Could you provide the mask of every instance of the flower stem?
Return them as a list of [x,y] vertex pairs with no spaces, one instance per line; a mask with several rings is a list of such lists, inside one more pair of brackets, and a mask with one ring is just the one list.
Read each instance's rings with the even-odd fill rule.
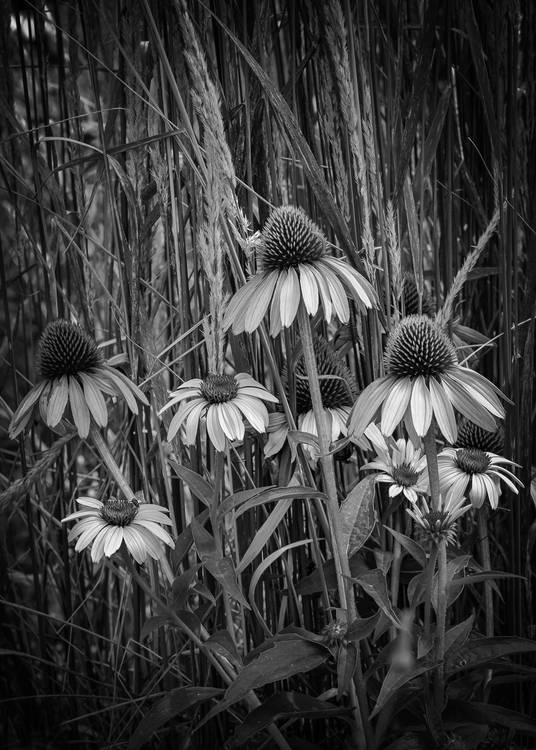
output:
[[[342,543],[342,524],[339,508],[333,458],[329,453],[331,441],[321,395],[310,320],[302,300],[298,310],[298,322],[306,370],[309,380],[309,388],[314,415],[317,427],[320,452],[320,460],[324,481],[324,486],[327,497],[327,511],[332,540],[332,551],[335,567],[340,604],[347,612],[348,623],[353,622],[357,617],[348,557]],[[373,738],[368,718],[367,701],[361,669],[359,649],[357,655],[356,695],[351,695],[354,706],[353,713],[356,725],[357,750],[364,750],[367,746],[372,747]]]
[[[491,562],[488,527],[488,509],[485,504],[477,511],[478,523],[478,534],[480,550],[481,563],[484,571],[487,572],[491,570]],[[494,612],[492,582],[489,580],[484,580],[484,587],[485,625],[486,637],[494,637]],[[492,670],[488,669],[483,684],[484,699],[486,699],[486,689],[490,682],[492,677]]]
[[444,670],[445,640],[447,605],[448,572],[447,567],[447,543],[446,539],[441,539],[438,543],[438,557],[437,555],[438,573],[437,611],[436,634],[436,658],[440,663],[437,669],[435,690],[436,706],[439,713],[442,713],[444,698]]
[[[225,453],[220,451],[216,451],[214,463],[214,496],[210,508],[210,514],[213,533],[219,556],[223,558],[223,547],[218,524],[218,508],[223,495],[224,485],[224,469]],[[223,599],[227,628],[230,638],[236,646],[233,620],[229,597],[225,591],[223,591],[222,599]]]
[[135,495],[122,473],[100,431],[95,425],[91,425],[89,433],[92,439],[93,444],[122,493],[127,500],[137,502]]
[[427,432],[423,439],[424,446],[426,455],[431,497],[432,501],[432,506],[434,510],[439,510],[440,506],[440,489],[438,465],[436,441],[435,440],[435,420],[433,416]]

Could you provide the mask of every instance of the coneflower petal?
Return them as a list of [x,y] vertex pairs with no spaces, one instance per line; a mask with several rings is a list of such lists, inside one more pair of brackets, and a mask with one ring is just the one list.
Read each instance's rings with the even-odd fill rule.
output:
[[[481,475],[475,473],[472,477],[472,481],[471,488],[469,492],[469,498],[473,507],[480,508],[483,504],[486,498],[486,489]],[[490,498],[491,503],[492,498]]]
[[243,440],[245,428],[241,413],[232,400],[224,404],[226,417],[234,436],[233,439]]
[[31,389],[22,400],[12,418],[9,427],[9,437],[12,439],[16,438],[21,431],[25,428],[31,417],[33,407],[40,398],[45,388],[48,384],[48,381],[43,381]]
[[106,535],[103,548],[104,556],[109,557],[115,553],[121,546],[123,539],[124,532],[123,527],[117,526],[112,526]]
[[341,282],[338,277],[329,266],[324,263],[323,266],[325,280],[328,286],[334,311],[341,322],[346,323],[349,319],[349,306],[346,292]]
[[352,295],[360,307],[371,308],[377,303],[377,296],[375,291],[371,284],[365,277],[343,260],[331,257],[324,257],[323,262],[331,266],[345,285],[350,288]]
[[125,527],[132,529],[132,532],[137,534],[141,537],[144,550],[144,561],[145,561],[147,554],[153,559],[157,560],[162,557],[163,548],[158,539],[156,539],[150,531],[140,525],[135,525],[133,524],[129,527]]
[[69,399],[72,415],[80,437],[84,438],[88,437],[90,424],[90,413],[84,397],[82,389],[75,376],[69,377]]
[[198,398],[186,404],[181,404],[181,406],[170,422],[167,433],[167,440],[170,441],[174,438],[182,423],[187,417],[193,409],[198,408],[202,411],[202,407],[206,406],[206,400]]
[[300,302],[300,285],[297,273],[292,266],[287,269],[287,276],[281,288],[280,312],[282,327],[289,327],[295,319]]
[[316,279],[324,311],[324,318],[328,323],[331,321],[332,313],[332,305],[330,291],[326,281],[323,275],[314,265],[310,265],[310,270]]
[[275,338],[280,332],[282,328],[282,323],[280,311],[281,305],[281,290],[286,278],[286,274],[280,273],[278,276],[276,285],[274,291],[270,308],[270,335]]
[[455,408],[462,414],[467,417],[473,422],[484,429],[492,432],[496,430],[496,423],[489,411],[474,400],[472,396],[467,391],[466,386],[446,373],[442,373],[441,379],[445,390]]
[[[104,367],[109,374],[113,374],[117,383],[123,383],[123,388],[121,390],[128,405],[129,403],[126,396],[126,392],[130,393],[144,405],[149,407],[149,402],[147,398],[137,385],[119,370],[104,365]],[[135,408],[130,407],[134,414],[138,414],[138,408],[136,402],[134,402]]]
[[433,412],[432,407],[431,396],[423,376],[419,376],[415,379],[411,393],[411,411],[413,424],[418,435],[422,437],[426,434],[430,425]]
[[307,311],[309,315],[315,315],[318,309],[319,301],[319,291],[317,282],[313,273],[311,272],[309,264],[305,263],[301,263],[298,268],[302,298]]
[[250,333],[257,329],[261,323],[270,305],[279,274],[275,270],[265,276],[264,282],[257,290],[253,304],[248,304],[247,309],[248,313],[245,318],[244,329],[246,332]]
[[240,394],[249,396],[274,403],[278,403],[279,400],[272,394],[267,391],[264,387],[260,386],[255,387],[245,386],[240,386],[239,391]]
[[354,439],[359,439],[373,419],[380,406],[388,395],[392,387],[396,381],[396,378],[389,376],[384,376],[370,383],[362,392],[356,401],[352,409],[349,420],[349,433],[353,434]]
[[194,387],[183,390],[185,391],[175,391],[170,394],[171,396],[170,400],[157,412],[159,416],[160,415],[170,408],[177,405],[183,400],[199,394],[199,387]]
[[68,399],[69,393],[69,381],[68,376],[64,375],[54,381],[51,389],[51,393],[48,402],[46,423],[51,427],[55,427],[59,422],[63,416]]
[[[132,523],[131,525],[124,527],[124,540],[127,548],[139,565],[145,562],[150,547],[153,553],[155,552],[155,542],[150,534],[145,535],[140,526],[134,527]],[[154,554],[150,556],[154,558]]]
[[384,435],[391,435],[395,428],[402,419],[410,401],[412,390],[412,381],[408,378],[399,378],[394,380],[389,390],[388,395],[383,404],[381,419],[381,430]]
[[118,374],[119,371],[116,371],[111,368],[107,368],[106,373],[109,379],[116,387],[116,392],[124,397],[128,407],[134,414],[138,414],[138,408],[134,397],[130,389],[125,384]]
[[78,523],[69,533],[68,538],[69,542],[78,536],[79,536],[78,540],[75,546],[75,551],[78,552],[86,548],[94,539],[101,530],[107,526],[106,522],[102,519],[98,518],[94,518],[92,522],[88,522],[82,530],[82,534],[78,531],[80,526]]
[[248,396],[243,396],[240,392],[234,400],[234,404],[244,415],[248,421],[257,432],[265,432],[269,421],[269,417],[268,412],[263,403]]
[[218,411],[213,403],[208,408],[206,417],[207,431],[210,439],[217,451],[223,452],[226,448],[226,437],[220,424]]
[[232,326],[233,333],[237,334],[243,332],[246,321],[249,314],[250,301],[256,296],[258,290],[264,283],[266,278],[264,274],[260,273],[252,277],[241,287],[237,291],[233,296],[228,305],[224,315],[223,323],[224,331]]
[[187,415],[185,423],[185,441],[186,445],[193,445],[195,442],[199,427],[199,421],[206,406],[205,400],[196,400],[196,402],[192,402],[194,405]]
[[475,371],[469,370],[459,367],[453,369],[449,374],[449,376],[461,383],[481,405],[494,415],[502,419],[505,417],[505,411],[503,406],[495,394],[491,387],[491,383],[481,376],[474,377],[478,375]]
[[456,440],[457,434],[457,426],[454,411],[451,403],[440,383],[439,384],[433,376],[429,380],[429,389],[433,411],[438,425],[441,432],[448,441],[452,443]]
[[242,429],[242,434],[239,438],[239,432],[240,430],[234,422],[232,417],[231,410],[228,409],[230,401],[229,403],[215,404],[214,407],[217,410],[219,422],[222,429],[227,438],[231,441],[238,439],[243,436],[244,431],[242,422],[240,422]]
[[130,526],[134,527],[137,530],[144,529],[146,530],[169,546],[174,547],[174,541],[166,530],[162,528],[159,524],[149,520],[145,520],[141,523],[138,514]]
[[108,413],[105,400],[103,394],[94,384],[91,376],[83,372],[78,374],[82,382],[86,402],[93,417],[98,426],[102,427],[106,426],[108,419]]

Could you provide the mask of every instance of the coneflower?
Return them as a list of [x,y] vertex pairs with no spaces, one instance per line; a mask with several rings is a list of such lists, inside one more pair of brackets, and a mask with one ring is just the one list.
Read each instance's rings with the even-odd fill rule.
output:
[[30,421],[37,402],[44,422],[52,429],[58,425],[68,405],[80,437],[88,437],[91,419],[100,427],[107,425],[108,413],[104,395],[114,395],[124,398],[128,406],[134,413],[138,412],[137,399],[148,406],[147,398],[136,385],[121,372],[105,360],[94,339],[77,325],[61,319],[50,322],[41,336],[38,353],[38,370],[42,379],[23,399],[12,418],[9,428],[9,437],[14,438],[22,432]]
[[505,411],[498,397],[503,395],[500,390],[479,373],[459,365],[453,344],[440,327],[431,319],[423,315],[412,315],[402,319],[392,331],[388,340],[385,353],[385,370],[387,374],[371,383],[361,394],[353,407],[349,425],[350,430],[357,438],[363,433],[381,407],[381,432],[389,436],[402,419],[409,420],[418,436],[426,435],[433,416],[446,439],[452,444],[456,439],[457,431],[454,407],[481,427],[490,431],[496,429],[495,417],[504,418]]
[[195,442],[201,418],[205,418],[208,437],[218,452],[225,451],[228,440],[242,440],[245,429],[243,420],[244,416],[256,431],[262,433],[267,430],[269,415],[263,401],[278,402],[277,398],[270,393],[259,383],[246,373],[234,375],[209,373],[204,379],[195,378],[183,383],[177,390],[170,392],[170,401],[160,410],[160,414],[166,410],[179,404],[179,408],[169,424],[167,439],[171,440],[177,433],[183,422],[185,427],[184,442],[190,446]]
[[450,493],[440,498],[440,504],[438,509],[431,509],[425,498],[421,497],[418,503],[413,504],[405,510],[416,523],[423,534],[437,545],[444,541],[448,544],[456,544],[457,534],[456,521],[471,508],[470,504],[464,505],[464,498],[457,498]]
[[469,420],[463,419],[458,428],[458,434],[454,448],[476,448],[483,451],[501,455],[504,448],[504,434],[502,429],[491,432],[480,427]]
[[309,315],[315,315],[321,303],[326,321],[330,322],[333,311],[342,322],[348,322],[350,313],[347,296],[347,291],[361,309],[370,308],[376,305],[376,294],[371,284],[345,261],[327,254],[327,241],[321,231],[300,208],[285,206],[274,210],[263,228],[258,256],[260,271],[238,290],[229,303],[224,320],[224,328],[232,327],[233,333],[254,332],[270,307],[270,335],[277,336],[283,327],[289,327],[295,319],[299,305],[302,300]]

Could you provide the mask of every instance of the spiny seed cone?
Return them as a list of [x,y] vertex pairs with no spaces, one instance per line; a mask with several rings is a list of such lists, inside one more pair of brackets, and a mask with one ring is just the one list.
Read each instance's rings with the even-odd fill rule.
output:
[[483,451],[490,452],[501,455],[504,448],[504,438],[501,430],[490,432],[476,425],[468,420],[464,420],[458,430],[458,436],[455,447],[466,448],[477,448]]
[[[402,288],[405,316],[419,314],[419,300],[416,281],[414,274],[409,272],[403,274]],[[425,286],[422,297],[422,314],[431,317],[434,315],[434,308],[432,300]]]
[[81,372],[90,372],[101,365],[103,361],[102,354],[98,348],[96,342],[78,326],[65,320],[56,320],[48,324],[42,335],[39,346],[38,365],[42,378],[51,380],[66,375],[75,375]]
[[388,340],[385,353],[385,366],[387,374],[398,377],[439,376],[452,367],[457,365],[457,358],[453,344],[437,325],[429,318],[423,315],[412,315],[402,319],[392,331]]
[[464,448],[457,451],[456,463],[461,470],[468,474],[480,474],[485,472],[490,466],[490,461],[485,452],[476,448]]
[[119,526],[125,526],[130,524],[134,519],[137,514],[138,510],[137,506],[129,500],[116,498],[112,496],[104,502],[103,507],[100,512],[103,519],[109,524]]
[[200,386],[201,393],[209,403],[221,403],[226,402],[236,397],[238,390],[238,384],[234,376],[221,374],[209,373]]
[[262,245],[258,255],[264,272],[277,271],[303,263],[310,263],[320,259],[325,253],[325,245],[326,241],[320,229],[301,209],[291,206],[284,206],[274,210],[266,222],[262,232]]
[[[350,371],[344,362],[338,355],[329,342],[324,339],[318,338],[314,340],[314,347],[323,406],[327,408],[334,408],[351,405],[353,401],[352,394],[354,390],[353,383],[353,378]],[[312,409],[312,404],[309,386],[309,382],[303,354],[298,359],[295,369],[295,377],[297,406],[297,413],[302,414]]]

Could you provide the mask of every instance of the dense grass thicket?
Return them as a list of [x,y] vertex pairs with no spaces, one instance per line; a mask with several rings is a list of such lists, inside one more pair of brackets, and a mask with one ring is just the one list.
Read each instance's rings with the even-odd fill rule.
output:
[[389,750],[517,750],[536,746],[534,343],[536,312],[536,6],[531,1],[259,0],[5,1],[0,6],[0,285],[2,289],[0,383],[0,743],[5,750],[263,748]]

